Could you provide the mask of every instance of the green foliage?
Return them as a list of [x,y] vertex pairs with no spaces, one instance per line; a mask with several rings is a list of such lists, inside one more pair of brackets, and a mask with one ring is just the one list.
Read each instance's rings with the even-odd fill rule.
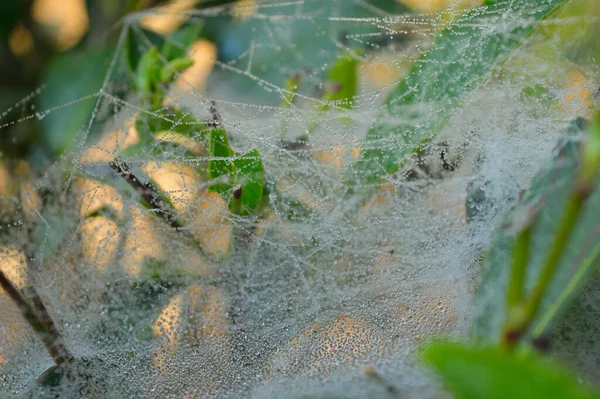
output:
[[152,31],[146,30],[135,25],[130,25],[127,34],[127,39],[123,48],[125,62],[130,73],[135,77],[139,72],[139,64],[148,53],[148,42],[151,47],[156,49],[157,58],[162,61],[163,60],[169,63],[177,59],[186,58],[189,46],[199,37],[202,29],[202,24],[198,24],[187,26],[179,30],[171,36],[167,38],[160,36]]
[[152,47],[160,48],[164,42],[164,38],[152,31],[146,30],[135,25],[130,25],[128,29],[127,36],[123,49],[124,59],[129,72],[133,78],[136,75],[141,58],[146,54],[146,50],[149,42]]
[[[57,157],[64,153],[68,147],[73,145],[73,141],[78,132],[88,130],[92,112],[98,100],[96,94],[102,87],[108,68],[111,52],[107,50],[74,52],[68,54],[58,55],[50,64],[43,79],[45,86],[39,97],[39,109],[49,112],[40,120],[45,147],[50,154]],[[54,109],[55,104],[66,104],[59,109]]]
[[[557,247],[556,238],[570,197],[577,187],[572,186],[582,172],[581,166],[582,151],[575,135],[583,133],[576,124],[571,127],[571,135],[565,139],[547,165],[534,179],[529,189],[524,192],[520,200],[497,232],[485,260],[475,303],[474,336],[489,342],[498,342],[501,337],[502,327],[507,313],[506,304],[502,299],[507,291],[511,277],[509,265],[519,241],[516,236],[523,223],[531,223],[531,239],[526,273],[524,277],[524,295],[533,296],[549,252]],[[564,249],[558,256],[553,255],[558,263],[542,296],[538,315],[530,325],[530,334],[535,338],[545,335],[563,309],[580,290],[598,265],[600,258],[600,237],[597,233],[597,210],[600,205],[600,191],[596,188],[583,206],[572,231],[568,234]]]
[[285,84],[285,89],[288,91],[284,95],[281,103],[281,107],[286,108],[290,108],[294,102],[299,85],[301,81],[299,74],[294,74],[286,79]]
[[[135,122],[136,130],[140,139],[140,146],[147,147],[156,143],[156,135],[163,132],[167,132],[179,134],[184,137],[192,139],[202,145],[207,145],[210,129],[207,125],[199,121],[191,114],[178,109],[169,109],[166,111],[163,110],[150,113],[141,113],[137,118]],[[132,156],[134,151],[129,150]]]
[[163,44],[161,49],[161,53],[165,58],[169,62],[186,57],[189,48],[198,38],[202,30],[202,24],[196,21],[191,25],[187,26],[180,29],[169,38],[166,39]]
[[244,154],[235,153],[229,146],[227,136],[224,130],[216,129],[211,132],[210,151],[212,158],[209,164],[209,176],[213,183],[210,187],[211,191],[219,193],[228,202],[230,210],[235,214],[244,215],[252,214],[257,212],[262,202],[265,181],[263,164],[259,153],[256,149]]
[[[127,40],[123,50],[124,58],[137,92],[156,109],[161,107],[163,97],[166,91],[166,86],[173,81],[178,75],[193,64],[193,60],[187,57],[188,48],[199,36],[202,26],[196,25],[183,28],[168,38],[162,38],[136,27],[129,26]],[[140,49],[149,48],[145,51],[140,53]]]
[[[408,154],[418,148],[420,143],[427,141],[437,134],[454,111],[459,108],[465,95],[477,89],[490,74],[525,37],[529,35],[538,22],[546,17],[566,0],[521,0],[513,1],[489,0],[484,3],[485,7],[477,8],[460,15],[437,37],[432,45],[414,64],[410,73],[389,95],[381,116],[368,133],[367,142],[391,144],[371,146],[367,144],[368,149],[362,153],[348,182],[347,196],[357,195],[362,203],[371,193],[362,191],[357,193],[357,187],[375,186],[385,175],[395,172],[405,161]],[[500,29],[495,28],[498,18],[511,19],[525,22]],[[403,122],[397,123],[396,116],[401,116]],[[385,122],[391,117],[394,123]]]
[[530,399],[575,398],[579,399],[588,398],[600,398],[600,394],[578,381],[576,377],[556,364],[538,356],[521,356],[513,354],[505,353],[495,348],[482,348],[450,343],[436,343],[425,347],[422,354],[424,359],[442,378],[447,389],[454,394],[456,399],[478,399],[482,398],[491,399],[497,398]]
[[[322,99],[338,107],[345,108],[351,108],[354,102],[354,99],[357,94],[358,82],[358,76],[359,54],[354,51],[345,51],[336,59],[329,70]],[[327,104],[320,107],[320,109],[329,109],[331,105]]]

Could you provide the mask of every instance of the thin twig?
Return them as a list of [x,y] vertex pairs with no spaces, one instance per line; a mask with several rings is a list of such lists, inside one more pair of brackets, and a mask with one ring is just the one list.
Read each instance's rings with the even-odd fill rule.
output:
[[130,170],[127,164],[119,158],[109,162],[109,166],[116,172],[132,187],[138,192],[144,202],[157,210],[157,214],[168,224],[178,232],[183,235],[192,242],[201,255],[206,256],[203,246],[193,235],[190,231],[183,229],[185,226],[181,221],[177,214],[176,210],[171,207],[167,206],[162,198],[166,198],[166,196],[150,183],[143,184]]
[[180,229],[182,225],[173,214],[173,210],[163,204],[165,203],[160,199],[165,196],[159,193],[157,188],[150,183],[145,184],[135,177],[125,162],[118,158],[110,162],[109,161],[109,166],[123,178],[129,185],[135,189],[144,201],[147,204],[155,208],[162,219],[166,221],[169,225],[175,229]]
[[23,290],[26,297],[31,301],[33,308],[40,320],[44,328],[51,337],[56,352],[60,357],[68,360],[73,358],[68,352],[60,334],[47,309],[34,287],[28,286]]
[[[20,310],[23,316],[42,341],[57,366],[72,361],[72,358],[64,345],[61,337],[40,298],[32,287],[29,288],[29,294],[33,297],[34,305],[33,307],[28,303],[19,290],[15,287],[1,269],[0,271],[0,284],[4,290]],[[37,310],[40,314],[35,314]]]

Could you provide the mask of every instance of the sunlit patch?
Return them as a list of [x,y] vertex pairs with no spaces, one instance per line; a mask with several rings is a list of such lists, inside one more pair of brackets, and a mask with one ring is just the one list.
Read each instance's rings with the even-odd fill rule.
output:
[[319,369],[322,363],[336,362],[352,363],[369,353],[373,346],[380,343],[381,338],[376,336],[371,329],[368,328],[362,320],[353,317],[347,314],[341,314],[335,320],[334,324],[325,330],[319,333],[320,339],[320,345],[313,357],[313,369]]
[[403,338],[412,341],[417,341],[426,337],[434,335],[441,335],[451,331],[456,322],[456,308],[455,303],[458,297],[457,289],[452,287],[453,283],[435,283],[418,286],[414,289],[413,295],[397,305],[397,319],[403,331]]
[[123,203],[121,198],[117,191],[112,187],[94,180],[79,178],[77,178],[76,183],[80,193],[79,202],[80,216],[82,217],[90,215],[96,212],[100,211],[104,208],[110,207],[117,215],[123,213]]
[[12,178],[4,163],[0,161],[0,195],[3,196],[7,196],[9,195],[13,185]]
[[198,188],[200,180],[193,168],[174,162],[148,162],[143,169],[146,174],[159,186],[161,190],[167,194],[178,212],[183,212],[190,206],[198,192]]
[[187,328],[186,326],[187,339],[189,343],[201,344],[206,339],[212,337],[225,337],[228,333],[228,328],[229,320],[225,315],[227,311],[226,307],[227,303],[224,291],[211,286],[204,287],[196,284],[191,286],[187,291]]
[[18,24],[11,33],[9,37],[9,45],[11,52],[17,56],[23,56],[31,52],[34,46],[33,36],[29,30],[22,24]]
[[67,50],[75,46],[81,39],[88,30],[89,20],[85,0],[35,0],[32,7],[32,15],[35,21],[41,25],[48,33],[52,41],[58,50],[63,51]]
[[118,246],[122,236],[115,221],[102,217],[86,218],[82,223],[80,230],[82,235],[81,250],[82,260],[94,266],[98,272],[102,273],[110,261],[114,261],[114,252]]
[[356,160],[360,154],[360,149],[357,144],[353,145],[351,144],[347,146],[337,146],[321,150],[316,150],[313,154],[314,158],[318,163],[322,164],[328,174],[335,177],[339,177],[343,174],[345,166],[350,164]]
[[21,189],[22,207],[24,214],[31,220],[32,220],[38,217],[37,213],[42,207],[42,199],[36,189],[32,181],[26,181],[21,185]]
[[167,372],[169,361],[171,357],[175,352],[177,347],[179,329],[182,316],[182,296],[176,296],[170,300],[169,304],[163,309],[153,325],[153,331],[156,336],[161,338],[162,343],[160,347],[154,352],[154,356],[152,361],[153,365],[164,373]]
[[231,231],[229,220],[229,210],[227,205],[220,195],[199,188],[201,181],[193,168],[174,163],[148,163],[145,167],[146,172],[170,198],[178,212],[185,216],[186,220],[190,221],[187,226],[207,249],[209,253],[224,253],[228,251]]
[[593,95],[596,88],[597,84],[594,80],[589,78],[579,71],[575,69],[571,69],[564,79],[564,83],[566,87],[565,93],[561,99],[558,107],[574,117],[578,115],[582,115],[588,118],[592,118],[596,111],[593,102]]
[[205,89],[206,80],[213,69],[215,61],[217,58],[217,47],[211,42],[207,40],[198,40],[192,45],[188,54],[189,57],[194,60],[194,64],[182,73],[176,81],[176,86],[178,91],[185,92],[190,90],[190,86],[202,93]]
[[131,206],[131,216],[130,224],[125,234],[125,241],[124,246],[125,252],[122,257],[120,262],[128,273],[133,276],[138,276],[142,268],[142,263],[147,257],[160,258],[164,255],[165,251],[159,240],[155,229],[156,223],[164,223],[151,214],[146,209],[142,210]]
[[2,271],[15,286],[22,288],[27,284],[28,272],[28,264],[23,251],[13,248],[4,246],[6,247],[0,247],[0,266]]
[[189,344],[202,344],[206,339],[224,337],[228,334],[228,326],[229,322],[226,316],[226,302],[222,291],[213,287],[203,287],[194,283],[184,292],[171,299],[168,305],[163,309],[153,325],[153,333],[164,342],[156,352],[153,361],[154,366],[164,371],[169,359],[175,352],[182,339],[186,339]]
[[167,4],[150,10],[153,14],[145,16],[140,20],[140,25],[145,28],[155,31],[162,34],[168,34],[173,32],[185,22],[190,17],[186,12],[192,9],[200,0],[172,0]]
[[238,0],[235,4],[232,9],[232,13],[233,17],[243,21],[248,19],[257,13],[258,7],[257,0]]
[[299,370],[310,370],[312,375],[328,375],[332,369],[342,366],[355,366],[363,363],[368,354],[377,349],[381,349],[384,342],[383,338],[370,328],[359,318],[346,313],[338,315],[334,320],[327,323],[314,325],[293,338],[286,349],[280,352],[270,361],[271,374],[287,376],[292,375]]
[[193,211],[193,222],[190,226],[196,237],[198,237],[210,254],[226,253],[230,250],[231,231],[232,227],[229,218],[229,208],[219,194],[210,192],[199,195],[196,200]]
[[135,128],[135,117],[131,117],[126,120],[122,129],[115,129],[102,136],[100,140],[96,142],[93,146],[88,147],[82,154],[80,161],[82,163],[109,162],[115,158],[118,151],[121,151],[134,144],[139,141],[136,129]]
[[410,60],[405,58],[405,63],[397,59],[399,57],[390,57],[390,59],[379,59],[375,61],[363,62],[359,70],[361,74],[361,81],[371,90],[373,90],[385,87],[399,81],[401,77],[408,73],[411,64]]
[[[1,366],[11,360],[11,354],[18,349],[28,345],[27,341],[30,337],[27,323],[14,303],[10,299],[3,289],[0,289],[0,324],[0,375],[5,373]],[[28,283],[28,267],[25,255],[22,251],[10,247],[0,246],[0,268],[13,285],[20,289],[24,288]]]

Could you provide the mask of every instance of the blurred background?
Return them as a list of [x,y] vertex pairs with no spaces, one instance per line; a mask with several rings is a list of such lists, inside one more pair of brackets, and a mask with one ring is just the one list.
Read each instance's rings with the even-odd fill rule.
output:
[[[247,18],[256,11],[257,4],[274,2],[254,0],[9,0],[1,0],[0,8],[0,159],[23,159],[36,160],[57,158],[65,149],[65,145],[89,116],[93,102],[81,99],[99,89],[105,77],[109,61],[114,51],[125,16],[129,13],[153,9],[159,10],[162,14],[143,17],[141,26],[165,36],[178,29],[189,18],[181,14],[196,9],[223,6],[231,7],[227,18],[215,19],[214,23],[203,28],[202,37],[193,50],[197,65],[203,64],[196,72],[197,85],[201,88],[201,79],[207,75],[211,66],[205,61],[215,58],[226,61],[234,58],[243,47],[229,37],[234,22]],[[411,12],[433,12],[449,6],[469,7],[480,4],[481,0],[364,0],[357,1],[312,2],[319,8],[316,13],[326,15],[332,12],[331,8],[336,7],[337,11],[346,16],[365,17],[395,15]],[[43,112],[77,100],[77,104],[68,104],[68,112],[51,112],[46,119]],[[58,131],[66,137],[56,137]]]

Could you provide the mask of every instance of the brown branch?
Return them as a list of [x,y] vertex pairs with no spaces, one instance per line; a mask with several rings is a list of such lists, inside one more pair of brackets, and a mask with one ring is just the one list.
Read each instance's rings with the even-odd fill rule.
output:
[[178,230],[183,226],[177,219],[170,208],[164,205],[164,201],[160,201],[163,196],[159,193],[157,188],[150,183],[145,184],[135,177],[125,162],[124,162],[118,158],[110,162],[109,161],[109,166],[123,178],[129,185],[135,189],[144,201],[147,204],[155,208],[162,219],[166,221],[170,226],[177,230]]
[[[23,316],[34,331],[40,338],[57,366],[72,361],[72,358],[64,345],[61,337],[40,298],[32,287],[29,287],[28,293],[33,297],[34,306],[32,307],[23,296],[19,290],[15,287],[1,269],[0,272],[0,285],[15,304],[17,305]],[[35,313],[37,309],[39,314]]]
[[198,251],[204,256],[206,256],[204,249],[200,242],[187,230],[181,229],[186,226],[179,221],[181,220],[177,215],[176,210],[170,207],[165,205],[164,201],[160,199],[166,196],[160,192],[158,188],[155,187],[150,183],[143,184],[130,170],[127,164],[119,158],[109,162],[109,166],[117,173],[132,187],[138,192],[142,199],[146,204],[156,208],[158,214],[164,221],[194,244]]

